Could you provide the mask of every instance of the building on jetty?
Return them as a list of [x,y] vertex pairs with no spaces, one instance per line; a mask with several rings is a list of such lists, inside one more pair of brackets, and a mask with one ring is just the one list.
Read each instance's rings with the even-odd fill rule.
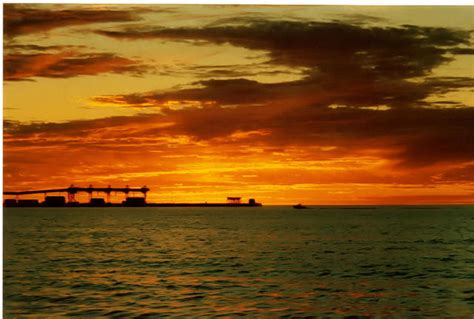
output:
[[[124,188],[114,188],[110,186],[103,188],[97,188],[90,185],[87,187],[76,187],[72,185],[68,188],[50,189],[14,192],[3,192],[4,196],[15,196],[15,198],[8,198],[4,200],[4,207],[258,207],[263,205],[257,202],[251,197],[247,203],[243,203],[240,197],[227,197],[227,202],[223,203],[148,203],[146,200],[147,193],[151,190],[145,186],[138,188],[130,188],[128,185]],[[111,193],[123,193],[126,198],[120,203],[111,203]],[[76,201],[76,193],[87,193],[89,198],[88,202],[83,203]],[[36,199],[24,199],[19,197],[27,195],[39,195],[44,194],[44,201],[41,202]],[[105,194],[105,199],[101,197],[92,197],[93,193],[101,194]],[[143,196],[128,196],[140,192]],[[54,196],[50,194],[60,194],[65,192],[66,196],[56,195]]]

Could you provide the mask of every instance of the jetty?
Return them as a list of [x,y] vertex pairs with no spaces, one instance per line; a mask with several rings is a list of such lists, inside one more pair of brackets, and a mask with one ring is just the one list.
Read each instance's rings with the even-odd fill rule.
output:
[[[227,197],[226,202],[218,203],[210,203],[206,202],[196,203],[148,203],[146,198],[150,188],[144,186],[140,188],[135,188],[127,186],[122,188],[109,187],[94,187],[90,184],[89,187],[77,187],[72,185],[67,188],[61,188],[23,191],[4,191],[3,196],[14,196],[14,198],[6,198],[3,203],[4,207],[258,207],[263,205],[251,198],[246,202],[242,202],[240,197]],[[111,194],[116,194],[121,192],[125,197],[123,201],[119,203],[111,203]],[[80,202],[76,200],[77,193],[88,193],[88,202]],[[36,199],[24,198],[25,195],[44,195],[44,201]],[[93,197],[93,194],[102,194],[106,197]],[[138,194],[142,196],[136,196]],[[66,196],[60,195],[65,194]]]

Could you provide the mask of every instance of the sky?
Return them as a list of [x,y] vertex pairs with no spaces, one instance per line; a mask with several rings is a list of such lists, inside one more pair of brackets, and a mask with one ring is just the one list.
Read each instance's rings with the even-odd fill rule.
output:
[[474,147],[473,54],[474,6],[298,6],[216,5],[4,4],[4,155],[4,191],[15,191],[74,186],[150,187],[149,202],[223,202],[229,196],[253,198],[264,204],[457,204],[474,203]]

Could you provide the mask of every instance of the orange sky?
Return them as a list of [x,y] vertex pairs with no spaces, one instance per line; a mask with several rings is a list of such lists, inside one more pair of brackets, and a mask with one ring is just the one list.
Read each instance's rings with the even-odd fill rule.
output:
[[252,197],[265,204],[377,204],[474,203],[474,132],[472,19],[474,7],[241,6],[176,5],[88,5],[4,4],[4,189],[10,191],[75,186],[150,186],[150,202],[221,202],[228,196]]

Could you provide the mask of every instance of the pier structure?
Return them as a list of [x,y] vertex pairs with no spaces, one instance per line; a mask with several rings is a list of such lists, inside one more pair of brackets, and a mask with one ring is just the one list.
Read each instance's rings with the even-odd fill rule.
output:
[[[5,199],[3,203],[4,207],[261,207],[262,203],[257,203],[254,198],[250,198],[247,203],[242,202],[240,197],[227,197],[227,202],[221,203],[210,203],[206,202],[190,203],[148,203],[146,200],[147,193],[151,190],[148,187],[134,188],[127,186],[123,188],[105,187],[94,187],[90,185],[87,187],[77,187],[73,185],[67,188],[46,189],[40,190],[18,191],[14,192],[10,191],[3,192],[3,195],[15,196],[15,199]],[[125,199],[120,203],[111,203],[110,198],[111,193],[124,193]],[[87,193],[89,196],[89,202],[85,203],[77,202],[75,196],[79,193]],[[44,194],[44,201],[40,202],[36,199],[19,198],[23,195],[33,195],[35,194]],[[102,197],[94,198],[92,193],[105,193],[107,202]],[[144,196],[128,196],[134,193],[140,193]],[[59,195],[66,192],[67,196]]]
[[28,191],[10,192],[3,192],[4,195],[9,195],[14,196],[18,202],[20,195],[44,194],[45,198],[45,201],[49,200],[55,200],[55,196],[48,196],[48,194],[55,193],[67,193],[67,203],[72,204],[76,203],[75,197],[77,193],[83,192],[89,194],[89,199],[90,203],[93,200],[92,195],[94,192],[99,193],[106,193],[107,203],[110,203],[110,197],[111,193],[124,193],[127,200],[130,193],[142,193],[145,201],[148,190],[149,192],[150,190],[148,187],[144,186],[140,188],[132,188],[127,185],[126,187],[122,188],[115,188],[110,186],[100,188],[89,185],[89,187],[78,187],[71,185],[70,187],[66,188],[51,189],[37,190]]

